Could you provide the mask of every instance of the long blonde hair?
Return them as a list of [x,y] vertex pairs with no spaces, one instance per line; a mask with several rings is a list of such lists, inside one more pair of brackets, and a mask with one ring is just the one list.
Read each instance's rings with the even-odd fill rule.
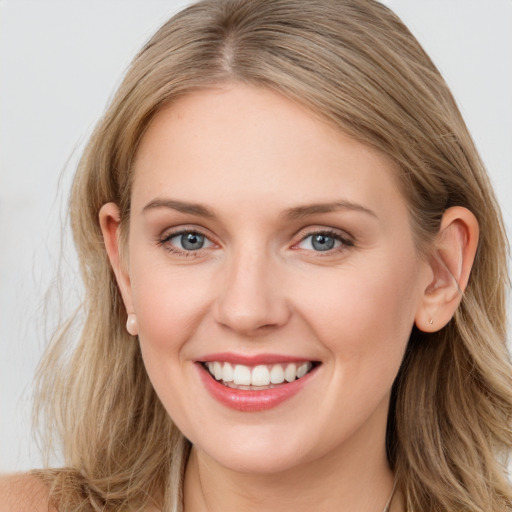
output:
[[127,234],[133,159],[146,128],[161,107],[192,91],[230,81],[270,88],[304,105],[342,131],[390,156],[399,166],[399,180],[410,209],[410,217],[419,251],[425,251],[436,233],[444,210],[458,204],[474,212],[480,225],[481,238],[471,278],[454,319],[440,331],[429,335],[413,329],[406,355],[392,391],[387,434],[388,458],[406,498],[407,509],[421,512],[452,511],[483,512],[508,510],[512,502],[512,493],[505,464],[512,439],[510,424],[512,415],[511,372],[506,345],[507,244],[499,209],[480,158],[446,83],[414,37],[389,9],[373,0],[204,0],[185,9],[162,26],[136,57],[110,106],[97,126],[81,160],[74,180],[70,205],[71,222],[85,286],[81,332],[78,341],[73,341],[72,323],[64,325],[55,336],[40,369],[37,413],[46,418],[48,430],[60,438],[66,467],[37,472],[51,485],[53,501],[66,511],[144,510],[153,500],[165,512],[181,511],[181,484],[189,446],[159,402],[145,372],[138,345],[125,331],[126,313],[105,252],[97,215],[102,205],[112,201],[120,206],[123,233]]

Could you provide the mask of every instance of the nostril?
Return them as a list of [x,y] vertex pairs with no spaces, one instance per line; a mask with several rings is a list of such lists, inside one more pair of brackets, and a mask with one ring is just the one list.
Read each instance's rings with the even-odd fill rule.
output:
[[224,276],[220,276],[219,293],[212,310],[216,320],[219,324],[233,331],[250,335],[257,335],[265,333],[285,324],[291,315],[282,291],[284,287],[279,285],[279,276],[266,255],[259,252],[255,257],[256,248],[261,247],[261,243],[246,241],[240,251],[233,256]]
[[224,327],[233,331],[245,334],[254,335],[259,335],[267,333],[277,328],[286,323],[287,315],[282,315],[278,316],[275,311],[260,310],[254,309],[248,312],[237,310],[233,310],[222,309],[217,316],[218,323]]

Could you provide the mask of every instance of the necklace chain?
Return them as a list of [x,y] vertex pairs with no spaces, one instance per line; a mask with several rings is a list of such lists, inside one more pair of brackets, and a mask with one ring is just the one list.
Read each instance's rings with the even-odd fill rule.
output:
[[383,510],[383,512],[389,512],[389,510],[395,491],[397,483],[397,477],[395,476],[391,493],[385,506]]

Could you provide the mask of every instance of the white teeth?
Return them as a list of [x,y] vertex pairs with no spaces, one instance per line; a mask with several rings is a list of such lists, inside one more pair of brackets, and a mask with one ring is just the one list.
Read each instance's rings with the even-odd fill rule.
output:
[[233,382],[234,376],[234,371],[232,365],[229,363],[224,363],[223,368],[222,380],[225,382]]
[[223,375],[223,368],[220,362],[214,362],[213,371],[214,369],[214,376],[216,380],[221,380]]
[[229,363],[223,363],[219,361],[205,363],[206,366],[214,378],[225,383],[233,383],[232,385],[237,386],[241,389],[245,388],[250,389],[250,386],[261,387],[265,387],[272,385],[282,384],[284,381],[291,382],[306,375],[311,369],[313,365],[311,362],[305,362],[298,365],[294,363],[266,365],[258,365],[254,367],[250,367],[245,365],[235,365],[234,367]]
[[296,376],[297,368],[295,364],[293,363],[289,363],[291,364],[288,364],[284,372],[284,377],[287,382],[291,382],[295,380]]
[[268,386],[270,383],[270,373],[266,365],[260,365],[253,368],[251,375],[251,384],[255,386]]
[[244,365],[236,365],[234,369],[233,376],[233,380],[234,384],[239,385],[251,385],[251,372],[250,368]]
[[300,378],[304,376],[309,370],[311,368],[310,363],[302,363],[297,369],[297,378]]
[[282,366],[280,365],[273,365],[270,371],[270,382],[273,384],[279,384],[283,383],[285,378],[284,375],[284,371]]

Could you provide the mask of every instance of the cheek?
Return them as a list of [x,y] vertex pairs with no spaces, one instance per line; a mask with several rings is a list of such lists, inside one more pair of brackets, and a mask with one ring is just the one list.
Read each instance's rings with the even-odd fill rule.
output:
[[144,265],[142,258],[133,257],[132,264],[131,284],[133,305],[137,317],[139,341],[146,370],[156,392],[169,413],[177,423],[184,424],[189,404],[185,394],[177,391],[184,387],[191,374],[190,358],[186,355],[190,342],[204,318],[210,310],[208,283],[206,273],[197,268],[194,273],[188,268],[173,268],[164,262],[162,265]]
[[143,255],[134,255],[132,262],[131,284],[133,305],[137,318],[139,339],[150,377],[152,369],[182,362],[184,355],[183,348],[211,309],[211,270],[198,266],[192,271],[188,266],[173,267],[164,261],[160,264],[145,264]]
[[[415,290],[417,283],[417,267],[414,259],[406,259],[398,266],[395,259],[382,257],[375,260],[372,265],[354,265],[328,277],[318,278],[315,286],[303,291],[304,296],[309,292],[309,299],[302,309],[302,315],[313,329],[316,336],[330,353],[326,370],[329,374],[331,394],[326,395],[325,400],[330,411],[335,411],[336,421],[326,423],[325,434],[337,432],[337,425],[347,425],[347,432],[365,422],[378,409],[384,418],[387,414],[387,401],[391,387],[400,367],[414,321],[417,297]],[[350,422],[347,423],[346,412],[350,411]]]
[[299,294],[307,298],[301,308],[303,315],[314,328],[318,336],[337,357],[344,359],[375,358],[377,362],[388,354],[395,359],[402,355],[413,325],[418,296],[416,292],[418,276],[418,267],[416,258],[412,255],[398,258],[382,253],[370,259],[362,258],[350,265],[324,274],[319,271],[316,279],[302,282],[306,288]]

